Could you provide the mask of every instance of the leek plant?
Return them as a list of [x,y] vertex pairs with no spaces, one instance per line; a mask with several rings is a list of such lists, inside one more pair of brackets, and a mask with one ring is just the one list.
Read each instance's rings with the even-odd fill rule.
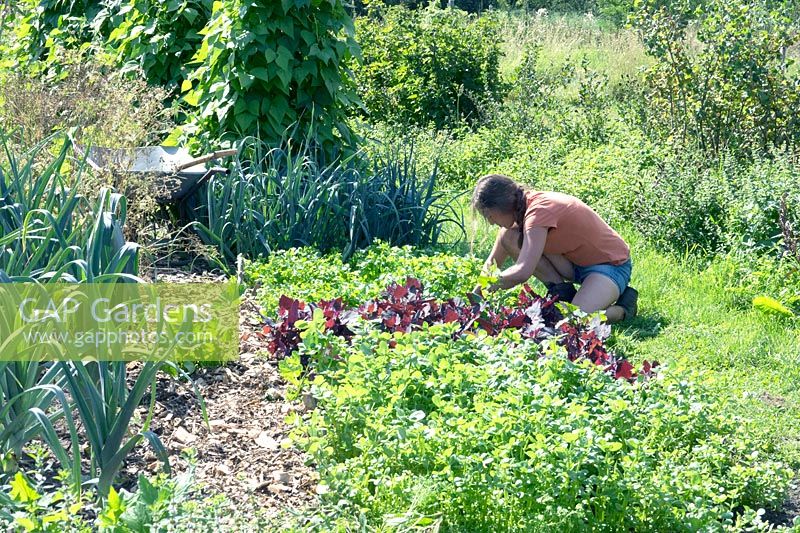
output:
[[[158,362],[143,363],[133,385],[129,390],[126,382],[128,375],[126,362],[100,362],[85,364],[78,362],[60,362],[59,366],[68,383],[91,450],[90,476],[97,479],[98,492],[103,496],[107,494],[115,477],[131,450],[144,438],[148,441],[169,470],[169,464],[166,451],[158,436],[149,430],[156,398],[156,373],[163,364]],[[131,436],[129,430],[136,408],[150,388],[150,403],[147,418],[142,429]],[[50,443],[51,447],[61,447],[60,443]],[[58,453],[64,454],[67,450],[59,449]]]
[[[23,361],[0,361],[0,451],[6,458],[6,469],[15,469],[17,460],[21,455],[23,446],[44,431],[45,440],[59,442],[52,425],[60,418],[65,418],[68,429],[72,437],[77,435],[70,407],[62,388],[64,384],[64,376],[55,365],[45,369],[39,362]],[[72,460],[60,444],[54,452],[61,463],[62,467],[71,473],[73,484],[80,479],[80,458],[77,438],[71,437]],[[54,399],[58,400],[57,409],[50,409]]]
[[413,145],[384,148],[383,152],[376,155],[371,174],[361,187],[362,193],[359,198],[360,218],[360,234],[354,245],[364,249],[377,239],[398,246],[410,245],[418,247],[437,244],[440,240],[446,223],[453,223],[466,238],[463,217],[455,202],[461,194],[452,194],[437,187],[438,169],[435,165],[428,176],[418,176]]
[[[268,255],[273,250],[301,246],[316,246],[326,249],[343,246],[347,238],[347,223],[354,193],[358,183],[357,173],[348,166],[349,161],[336,163],[323,167],[318,166],[307,148],[269,148],[258,140],[248,139],[227,175],[211,179],[204,192],[193,207],[194,229],[206,243],[217,246],[226,259],[234,261],[238,252],[250,256]],[[244,154],[250,154],[251,159],[245,159]]]
[[[138,246],[134,243],[125,242],[122,231],[127,210],[125,197],[106,188],[102,188],[93,207],[77,193],[79,180],[84,168],[82,162],[67,161],[72,145],[68,138],[64,140],[55,158],[38,172],[35,162],[45,148],[51,145],[55,138],[46,139],[27,153],[22,163],[10,151],[4,137],[0,137],[6,155],[7,167],[0,166],[0,275],[4,281],[36,281],[97,282],[123,278],[129,281],[140,281],[135,277],[138,267]],[[61,174],[67,168],[74,176],[70,184]]]
[[274,250],[311,245],[323,251],[340,249],[345,257],[379,239],[393,244],[423,246],[437,244],[443,223],[451,220],[464,229],[449,194],[436,188],[437,174],[435,170],[428,176],[418,177],[412,149],[389,149],[371,165],[359,154],[324,166],[317,163],[311,141],[307,139],[298,147],[287,141],[281,148],[270,148],[253,138],[245,140],[228,174],[215,177],[192,199],[189,208],[195,230],[204,242],[218,247],[224,257],[232,262],[238,253],[250,257],[267,256]]
[[[83,438],[76,429],[72,412],[76,411],[89,446],[91,477],[97,484],[99,494],[106,495],[127,454],[144,438],[166,462],[166,453],[157,436],[147,430],[153,412],[157,371],[166,363],[150,362],[143,364],[129,389],[127,368],[125,362],[65,362],[46,364],[17,352],[13,334],[10,339],[0,339],[0,352],[6,361],[0,363],[0,457],[18,458],[25,444],[37,436],[45,441],[77,487],[81,481],[80,444]],[[138,282],[138,246],[124,240],[122,232],[127,208],[125,197],[108,189],[102,189],[94,203],[79,195],[77,185],[84,167],[82,162],[70,160],[71,142],[65,138],[52,161],[42,167],[35,163],[56,138],[49,138],[26,154],[22,163],[11,153],[3,138],[7,165],[0,165],[0,283],[27,282],[40,284],[60,282],[89,283]],[[151,396],[150,407],[143,429],[131,435],[130,427],[135,410],[149,388]],[[62,445],[53,424],[63,418],[70,435],[70,446]],[[69,183],[61,173],[65,171],[71,173]],[[13,322],[6,322],[7,331],[13,331]],[[3,316],[0,320],[16,320]]]

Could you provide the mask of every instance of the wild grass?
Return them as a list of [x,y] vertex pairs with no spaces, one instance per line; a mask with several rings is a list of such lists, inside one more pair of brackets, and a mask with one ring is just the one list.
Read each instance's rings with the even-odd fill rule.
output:
[[58,50],[58,72],[34,73],[21,69],[0,71],[0,125],[19,147],[29,147],[55,132],[74,128],[74,136],[84,144],[111,147],[127,148],[158,143],[174,126],[175,109],[164,107],[168,91],[147,84],[140,72],[133,71],[125,73],[111,68],[107,61],[84,52]]
[[648,245],[632,232],[627,232],[628,240],[633,243],[634,271],[632,283],[640,292],[640,316],[629,324],[617,327],[614,335],[616,347],[634,360],[642,359],[667,361],[702,373],[719,396],[728,400],[731,412],[743,414],[753,427],[764,433],[764,438],[774,441],[780,453],[796,468],[800,468],[800,371],[800,320],[767,314],[751,304],[752,295],[739,291],[736,265],[731,258],[719,257],[705,264],[689,256],[680,259],[667,255]]
[[625,76],[635,76],[639,68],[649,63],[644,48],[634,31],[626,28],[610,28],[601,19],[584,15],[574,14],[535,16],[528,17],[513,15],[501,15],[503,43],[503,58],[500,64],[501,73],[504,79],[510,79],[515,69],[522,63],[525,50],[536,45],[540,46],[539,68],[543,70],[557,70],[567,62],[580,63],[583,58],[587,58],[589,67],[608,76],[611,87],[620,84]]

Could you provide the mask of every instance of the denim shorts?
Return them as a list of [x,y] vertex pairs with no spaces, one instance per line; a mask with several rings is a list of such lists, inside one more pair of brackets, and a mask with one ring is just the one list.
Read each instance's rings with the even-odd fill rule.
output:
[[616,283],[619,289],[620,294],[624,291],[630,281],[632,269],[632,262],[630,257],[626,262],[620,265],[614,265],[609,263],[605,263],[587,266],[582,266],[574,265],[575,281],[582,284],[585,279],[592,273],[597,273],[606,276]]

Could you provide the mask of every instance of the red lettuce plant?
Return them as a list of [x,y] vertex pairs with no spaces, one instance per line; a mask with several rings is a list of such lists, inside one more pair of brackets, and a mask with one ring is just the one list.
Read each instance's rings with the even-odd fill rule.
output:
[[[515,306],[504,306],[494,309],[485,301],[478,299],[465,302],[455,297],[438,303],[434,298],[426,298],[422,284],[414,278],[407,278],[404,285],[394,283],[387,288],[380,298],[364,303],[356,310],[345,310],[341,299],[322,301],[313,306],[284,296],[280,298],[278,321],[268,320],[262,331],[269,340],[268,349],[272,354],[282,357],[290,355],[302,341],[295,323],[299,320],[311,320],[315,308],[321,309],[326,319],[326,328],[334,334],[350,339],[354,334],[349,325],[359,317],[372,322],[385,331],[407,333],[426,324],[458,323],[460,327],[454,335],[473,334],[482,328],[488,335],[497,335],[505,329],[517,329],[522,337],[539,342],[553,338],[566,349],[568,358],[572,361],[583,359],[591,361],[619,379],[635,380],[637,373],[630,362],[607,351],[604,343],[610,332],[610,327],[596,318],[589,321],[573,315],[566,317],[556,305],[557,299],[539,296],[526,283],[519,295]],[[657,363],[644,362],[641,374],[650,375]],[[309,361],[301,361],[305,367]]]
[[[301,342],[300,331],[295,325],[298,320],[312,320],[314,309],[321,309],[326,320],[326,329],[349,340],[354,334],[348,327],[358,317],[358,313],[352,310],[345,310],[341,298],[330,300],[321,300],[317,305],[309,304],[284,296],[279,299],[278,321],[267,319],[266,324],[262,329],[262,334],[269,338],[268,349],[271,354],[283,357],[289,356]],[[303,365],[307,365],[307,361],[302,361]]]

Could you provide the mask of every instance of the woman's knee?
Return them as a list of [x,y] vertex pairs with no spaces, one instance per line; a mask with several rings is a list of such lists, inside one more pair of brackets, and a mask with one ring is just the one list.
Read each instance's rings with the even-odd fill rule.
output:
[[597,311],[606,309],[614,303],[620,295],[619,289],[613,280],[601,274],[592,273],[584,280],[575,296],[571,302],[583,311],[587,313],[592,313]]
[[516,228],[504,228],[500,230],[502,232],[501,241],[503,247],[508,254],[515,258],[518,256],[520,250],[519,241],[520,231]]

